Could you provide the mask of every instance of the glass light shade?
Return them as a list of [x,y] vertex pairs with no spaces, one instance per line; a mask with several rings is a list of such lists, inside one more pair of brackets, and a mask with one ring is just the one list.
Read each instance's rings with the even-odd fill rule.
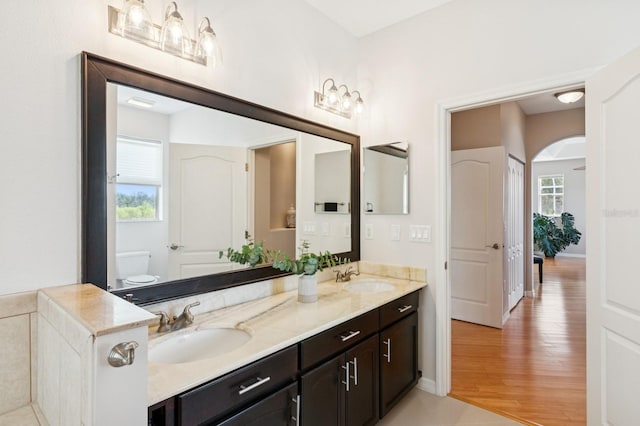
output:
[[573,90],[575,91],[571,91],[555,94],[556,97],[560,102],[568,104],[568,103],[572,103],[576,102],[581,99],[584,95],[584,91],[582,90]]
[[182,17],[178,11],[176,3],[172,1],[167,8],[165,15],[165,20],[162,28],[160,42],[161,49],[175,53],[185,54],[190,53],[191,49],[189,35]]
[[149,40],[153,40],[153,24],[151,20],[150,15],[144,4],[144,0],[125,0],[124,6],[118,17],[118,28],[122,36],[141,38]]
[[221,50],[215,33],[210,25],[209,19],[205,17],[200,24],[198,32],[199,32],[196,46],[195,55],[203,58],[207,58],[214,67],[222,62]]
[[358,97],[355,104],[354,111],[357,114],[361,114],[364,110],[364,103],[361,97]]
[[348,90],[342,95],[341,100],[341,109],[344,111],[350,111],[352,106],[352,101],[351,96]]
[[332,85],[332,86],[328,91],[326,96],[325,97],[326,102],[329,106],[333,106],[337,105],[338,102],[340,97],[339,98],[338,90],[335,85]]

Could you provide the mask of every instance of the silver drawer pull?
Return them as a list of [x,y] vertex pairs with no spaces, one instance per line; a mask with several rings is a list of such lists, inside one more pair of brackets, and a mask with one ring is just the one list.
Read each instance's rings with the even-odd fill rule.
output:
[[398,308],[398,312],[401,313],[405,312],[411,309],[412,309],[412,305],[406,305],[402,307],[400,307]]
[[354,379],[354,385],[358,386],[358,374],[357,357],[355,357],[354,356],[353,361],[349,361],[354,367],[354,375],[350,377]]
[[256,382],[248,386],[240,385],[240,390],[238,391],[238,395],[243,395],[243,394],[252,390],[266,383],[271,379],[269,375],[268,377],[264,378],[257,377]]
[[346,370],[345,379],[346,380],[341,383],[346,385],[346,391],[349,392],[350,390],[350,370],[349,365],[350,367],[350,362],[347,362],[343,367],[342,365],[342,369]]
[[360,330],[356,330],[358,331],[349,331],[349,334],[345,335],[339,335],[339,338],[340,336],[342,342],[344,342],[360,334]]

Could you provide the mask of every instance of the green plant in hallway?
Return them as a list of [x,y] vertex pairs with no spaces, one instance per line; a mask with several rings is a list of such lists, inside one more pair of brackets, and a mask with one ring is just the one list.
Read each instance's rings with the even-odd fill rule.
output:
[[577,245],[581,238],[581,232],[574,227],[575,219],[571,213],[563,212],[559,218],[560,226],[558,226],[558,218],[554,218],[537,213],[533,213],[533,234],[535,247],[544,253],[546,257],[553,257],[571,244]]

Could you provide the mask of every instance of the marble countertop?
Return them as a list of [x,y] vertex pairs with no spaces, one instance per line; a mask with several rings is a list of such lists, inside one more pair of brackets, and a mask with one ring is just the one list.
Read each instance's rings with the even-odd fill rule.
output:
[[[323,282],[318,285],[319,299],[317,303],[298,303],[297,298],[297,291],[291,291],[218,310],[196,316],[194,324],[188,329],[219,327],[235,327],[246,331],[252,335],[251,339],[242,346],[225,354],[202,360],[178,364],[165,364],[148,362],[148,404],[152,405],[269,355],[332,327],[426,286],[426,282],[392,278],[361,274],[354,282],[374,279],[387,281],[395,285],[393,290],[375,293],[353,292],[343,289],[347,283]],[[154,327],[150,327],[149,339],[149,349],[168,338],[171,334],[158,334]]]
[[95,336],[100,336],[123,330],[145,326],[157,320],[156,316],[141,308],[97,287],[92,284],[75,284],[48,288],[40,290],[44,295],[54,301]]

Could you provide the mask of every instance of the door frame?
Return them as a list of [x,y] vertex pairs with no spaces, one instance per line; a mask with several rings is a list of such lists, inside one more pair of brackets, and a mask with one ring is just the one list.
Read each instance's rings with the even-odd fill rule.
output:
[[[499,88],[478,94],[438,101],[436,105],[436,126],[437,137],[435,161],[437,172],[437,191],[436,226],[437,232],[434,239],[436,255],[434,292],[436,321],[435,326],[435,393],[440,396],[446,396],[451,390],[451,306],[450,275],[444,267],[450,258],[450,244],[451,168],[451,113],[517,100],[529,96],[552,91],[561,91],[585,84],[586,80],[602,67],[596,67],[531,82]],[[525,271],[525,287],[530,286],[533,281],[533,268],[526,262]],[[533,241],[528,237],[525,241],[525,259],[533,254]]]

